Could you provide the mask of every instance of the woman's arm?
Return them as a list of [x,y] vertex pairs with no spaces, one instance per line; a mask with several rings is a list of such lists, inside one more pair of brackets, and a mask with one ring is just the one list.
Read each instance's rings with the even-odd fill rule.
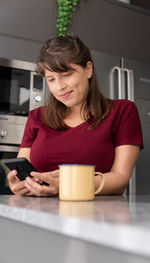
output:
[[[115,148],[115,157],[114,162],[110,171],[110,172],[104,174],[105,176],[105,181],[104,186],[100,193],[100,195],[101,195],[122,194],[125,190],[128,183],[133,170],[139,155],[140,150],[140,146],[130,145],[123,145]],[[95,178],[95,188],[97,189],[101,179],[99,178],[101,177],[97,176]]]
[[[33,172],[33,179],[32,180],[29,176],[25,181],[20,181],[16,175],[17,171],[13,170],[15,171],[11,171],[8,175],[8,178],[9,186],[12,192],[18,195],[22,195],[45,196],[53,196],[58,195],[59,191],[59,170],[58,170],[51,172],[43,173]],[[18,153],[17,158],[19,158],[23,157],[29,160],[30,162],[30,156],[31,148],[21,148]],[[40,185],[43,181],[47,183],[49,185]],[[36,178],[34,178],[35,175]]]
[[[110,171],[110,172],[104,174],[105,176],[105,181],[104,186],[101,192],[100,191],[100,195],[122,194],[126,188],[135,165],[139,155],[140,148],[139,146],[131,145],[123,145],[115,148],[115,157],[113,165]],[[59,192],[59,170],[54,171],[46,173],[37,173],[33,172],[36,178],[41,179],[51,185],[49,186],[43,186],[38,184],[32,180],[33,179],[27,178],[27,180],[26,187],[30,190],[33,195],[40,196],[48,196],[57,195]],[[95,188],[97,189],[101,179],[100,176],[95,176]]]
[[30,156],[31,148],[20,148],[18,153],[17,158],[23,158],[21,157],[28,159],[29,162],[30,160]]
[[[138,158],[140,149],[139,146],[131,145],[123,145],[115,148],[115,157],[113,165],[110,172],[104,174],[105,176],[105,181],[104,186],[100,194],[101,195],[122,194],[126,188],[135,165]],[[51,185],[45,186],[39,184],[35,182],[29,178],[24,181],[20,181],[13,172],[8,173],[8,178],[10,189],[16,194],[27,195],[31,192],[33,195],[40,196],[48,196],[57,195],[59,191],[59,170],[47,173],[34,173],[37,179],[41,179]],[[30,154],[31,148],[20,148],[19,152],[17,157],[26,157],[30,162]],[[97,189],[101,179],[99,176],[95,176],[95,188]]]

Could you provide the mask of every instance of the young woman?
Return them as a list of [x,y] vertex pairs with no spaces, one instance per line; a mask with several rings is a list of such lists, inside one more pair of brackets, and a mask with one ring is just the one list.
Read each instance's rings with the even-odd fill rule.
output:
[[[105,184],[100,194],[108,195],[111,194],[122,194],[128,183],[139,154],[140,148],[143,147],[141,126],[137,109],[133,102],[126,100],[111,100],[104,97],[98,88],[93,62],[91,56],[90,51],[78,37],[69,35],[48,40],[41,49],[39,57],[37,61],[37,69],[38,73],[46,78],[51,94],[47,105],[31,111],[29,115],[19,152],[17,157],[26,157],[35,167],[39,172],[31,172],[33,179],[28,177],[25,181],[20,181],[16,176],[17,171],[11,171],[8,176],[10,189],[16,194],[23,195],[46,196],[51,196],[58,195],[59,191],[59,175],[58,164],[68,163],[85,164],[92,164],[96,165],[96,170],[105,174]],[[101,180],[99,176],[95,176],[95,188],[97,188]],[[43,185],[42,182],[46,182],[49,185]]]

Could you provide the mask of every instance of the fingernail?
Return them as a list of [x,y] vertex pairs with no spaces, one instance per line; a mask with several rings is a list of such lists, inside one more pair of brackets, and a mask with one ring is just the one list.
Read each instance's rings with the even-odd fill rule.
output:
[[37,178],[32,179],[37,182],[39,182],[39,179]]
[[16,175],[16,170],[13,170],[12,173],[14,175]]
[[32,171],[30,174],[31,176],[35,176],[35,175]]
[[25,183],[25,187],[28,188],[30,187],[29,184]]
[[26,177],[26,181],[30,182],[30,178],[28,177]]

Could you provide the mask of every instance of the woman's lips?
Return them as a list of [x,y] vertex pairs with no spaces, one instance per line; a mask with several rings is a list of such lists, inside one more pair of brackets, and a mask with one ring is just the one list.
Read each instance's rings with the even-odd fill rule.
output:
[[61,95],[60,96],[64,99],[68,98],[72,92],[73,91],[68,91],[70,92],[67,92]]

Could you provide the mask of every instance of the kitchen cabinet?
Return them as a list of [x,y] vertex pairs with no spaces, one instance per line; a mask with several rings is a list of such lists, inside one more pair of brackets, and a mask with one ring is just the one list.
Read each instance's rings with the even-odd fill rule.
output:
[[56,20],[56,0],[46,0],[42,1],[32,0],[22,0],[24,1],[16,0],[6,0],[4,1],[0,1],[0,57],[11,59],[15,59],[27,61],[35,62],[37,56],[41,47],[42,43],[47,39],[54,36],[56,33],[56,26],[55,28]]
[[131,4],[135,5],[136,7],[140,7],[146,9],[144,10],[149,10],[150,12],[150,1],[148,0],[131,0]]
[[141,12],[145,13],[150,14],[150,1],[148,0],[106,0],[104,1],[108,1],[117,5],[119,4],[122,5],[127,8],[131,8],[139,12]]
[[54,35],[55,25],[55,0],[43,0],[45,1],[29,0],[24,1],[16,0],[6,0],[0,2],[0,33],[6,35],[28,39],[39,42],[43,42],[47,37]]
[[150,59],[150,36],[149,32],[150,24],[150,15],[145,13],[140,12],[133,8],[129,8],[129,4],[122,3],[118,1],[114,0],[91,0],[87,1],[81,1],[81,4],[73,14],[72,23],[69,27],[69,32],[79,35],[84,42],[93,50],[130,58],[135,59],[149,61]]

